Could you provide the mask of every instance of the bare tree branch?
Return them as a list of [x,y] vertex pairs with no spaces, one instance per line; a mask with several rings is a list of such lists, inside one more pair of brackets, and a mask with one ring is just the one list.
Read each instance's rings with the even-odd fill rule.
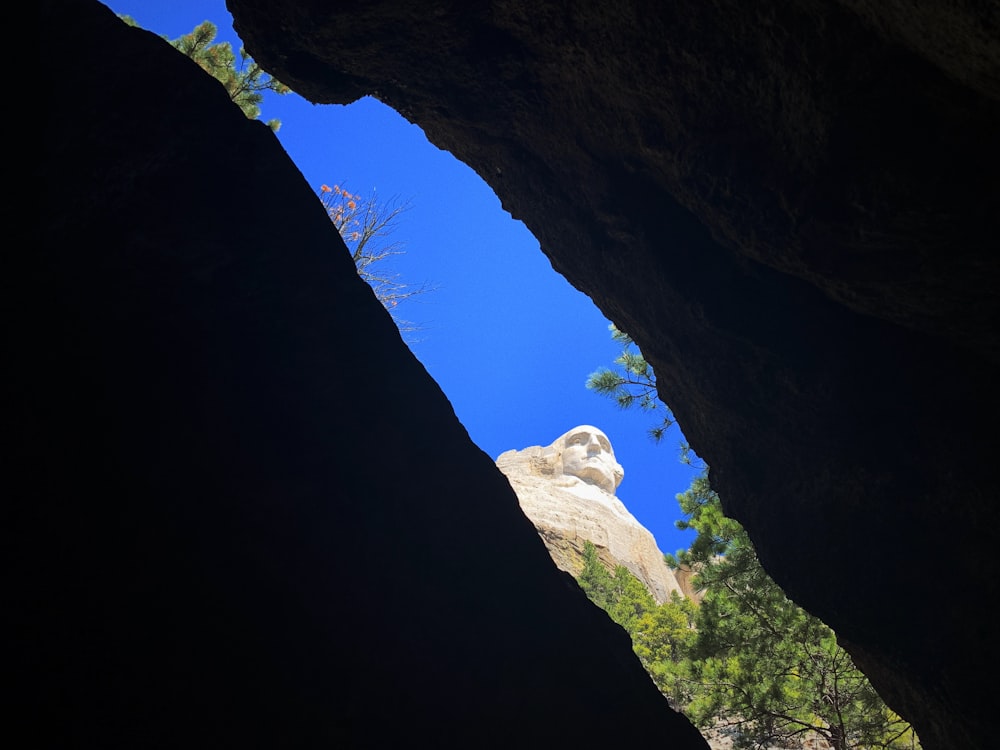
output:
[[410,201],[400,201],[396,196],[380,204],[374,190],[368,199],[350,192],[339,185],[329,186],[324,184],[320,188],[320,198],[330,218],[347,245],[359,274],[372,288],[377,297],[392,317],[400,331],[409,332],[420,330],[420,326],[398,316],[398,308],[402,302],[431,291],[435,288],[427,283],[412,285],[402,280],[401,275],[383,264],[385,260],[404,253],[404,243],[388,239],[397,227],[399,217],[411,208]]

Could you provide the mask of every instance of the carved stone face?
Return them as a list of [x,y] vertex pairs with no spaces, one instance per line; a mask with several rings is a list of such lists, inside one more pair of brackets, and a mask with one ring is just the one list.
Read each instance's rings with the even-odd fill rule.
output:
[[600,429],[587,425],[582,425],[566,433],[562,439],[562,469],[564,474],[573,476],[613,494],[623,478],[624,472],[616,460],[608,438]]

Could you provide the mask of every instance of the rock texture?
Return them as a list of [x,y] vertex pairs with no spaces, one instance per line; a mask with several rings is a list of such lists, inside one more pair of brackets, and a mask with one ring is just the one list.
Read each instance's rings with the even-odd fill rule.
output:
[[[40,187],[39,212],[17,218],[34,226],[4,254],[8,463],[5,613],[13,689],[6,732],[39,746],[69,748],[459,748],[668,746],[704,750],[704,739],[660,697],[623,633],[556,568],[494,461],[473,445],[441,391],[407,349],[391,319],[362,280],[313,192],[264,124],[246,120],[214,80],[152,33],[127,27],[94,0],[42,0],[37,21],[51,52],[30,65],[28,89],[43,99],[28,184]],[[357,397],[358,361],[377,401]],[[416,427],[423,436],[397,451],[397,437]]]
[[[981,603],[1000,596],[997,555],[1000,516],[995,473],[1000,375],[1000,209],[1000,37],[997,4],[811,0],[640,2],[513,0],[478,3],[392,1],[344,5],[318,0],[228,0],[247,50],[267,69],[312,101],[345,103],[371,93],[422,127],[431,141],[473,167],[535,235],[552,264],[636,341],[657,372],[661,392],[697,453],[708,461],[726,509],[748,528],[767,570],[795,600],[828,622],[892,707],[915,723],[928,749],[988,747],[999,645]],[[946,602],[927,595],[948,590]]]
[[503,452],[497,459],[497,466],[508,479],[517,496],[521,508],[537,529],[556,566],[577,578],[583,568],[582,555],[585,541],[593,542],[603,563],[612,571],[622,564],[643,583],[658,603],[669,601],[671,592],[684,593],[664,559],[654,537],[629,511],[616,495],[564,473],[546,457],[555,454],[560,437],[553,444]]

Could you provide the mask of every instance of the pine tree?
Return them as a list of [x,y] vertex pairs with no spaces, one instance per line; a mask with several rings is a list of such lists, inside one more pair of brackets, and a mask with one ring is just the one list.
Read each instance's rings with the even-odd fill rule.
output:
[[677,707],[686,696],[683,685],[678,681],[683,674],[682,663],[695,637],[694,628],[695,605],[674,591],[669,602],[658,606],[647,588],[625,566],[617,565],[613,574],[601,563],[594,545],[588,541],[584,545],[584,567],[577,580],[592,602],[606,611],[615,622],[624,628],[632,639],[634,651],[663,694]]
[[[626,619],[637,655],[672,703],[702,729],[729,730],[736,748],[770,747],[818,736],[836,750],[912,750],[920,745],[910,725],[889,709],[838,643],[833,630],[789,600],[762,568],[748,535],[738,522],[725,516],[720,498],[711,487],[708,466],[704,466],[687,491],[676,496],[684,518],[676,523],[680,529],[693,529],[697,536],[689,549],[665,558],[672,567],[687,566],[698,572],[693,582],[704,594],[699,606],[653,610],[634,620]],[[603,367],[588,378],[587,387],[614,400],[621,408],[656,409],[656,377],[630,337],[612,325],[612,337],[624,347],[616,361],[618,372]],[[649,431],[657,440],[672,421],[668,411],[662,426]],[[618,603],[612,596],[604,606],[610,610]],[[683,630],[684,616],[690,626]]]
[[590,374],[585,384],[588,389],[612,399],[622,409],[636,408],[645,412],[656,412],[664,414],[659,423],[648,429],[648,433],[658,443],[665,433],[675,422],[672,413],[659,399],[653,370],[636,346],[630,336],[619,329],[612,322],[609,326],[613,340],[622,346],[621,354],[614,360],[615,368],[602,367]]
[[745,529],[722,513],[720,497],[711,489],[707,471],[678,500],[687,518],[684,524],[699,534],[683,560],[698,571],[694,582],[704,593],[695,621],[697,635],[685,661],[687,691],[683,711],[700,728],[726,727],[734,732],[735,748],[749,748],[792,742],[804,737],[821,737],[835,750],[887,750],[920,747],[912,728],[886,706],[863,673],[859,671],[830,628],[788,599],[761,566]]
[[614,588],[614,580],[610,573],[600,560],[595,547],[593,543],[588,540],[584,542],[583,557],[584,566],[582,572],[577,578],[578,583],[593,603],[607,611],[613,602]]
[[[290,92],[289,88],[264,72],[256,62],[248,56],[243,46],[239,51],[239,63],[229,42],[214,43],[219,29],[207,19],[189,33],[172,40],[163,37],[176,49],[195,61],[199,66],[222,84],[233,102],[237,104],[249,119],[258,119],[261,113],[260,105],[263,101],[265,90],[283,95]],[[139,27],[134,18],[126,15],[118,15],[127,25]],[[275,132],[280,128],[281,122],[275,118],[265,123]]]

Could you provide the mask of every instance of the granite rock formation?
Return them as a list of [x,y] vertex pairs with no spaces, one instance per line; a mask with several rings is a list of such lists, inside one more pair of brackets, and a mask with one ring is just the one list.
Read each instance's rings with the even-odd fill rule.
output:
[[[315,195],[265,124],[248,121],[216,82],[153,33],[128,27],[96,0],[42,0],[37,21],[50,52],[31,65],[28,88],[43,98],[38,151],[28,161],[42,198],[29,241],[5,254],[6,356],[9,450],[7,622],[12,625],[13,695],[8,733],[45,747],[454,748],[669,746],[693,750],[706,747],[699,733],[659,696],[623,634],[551,560],[502,473],[470,440],[443,394],[406,347],[389,315],[362,281]],[[357,397],[358,361],[376,402]],[[415,428],[423,435],[396,452],[393,437]]]
[[[830,624],[891,706],[915,724],[927,749],[988,747],[999,645],[981,602],[997,599],[1000,516],[995,474],[1000,374],[1000,190],[1000,12],[996,3],[858,0],[681,1],[673,3],[521,0],[472,3],[392,1],[341,5],[319,0],[229,0],[239,33],[262,66],[315,103],[344,103],[372,94],[423,128],[430,141],[473,167],[538,239],[551,264],[639,344],[694,450],[708,461],[726,510],[747,528],[769,573],[795,600]],[[945,602],[927,593],[949,591]]]
[[[547,446],[536,446],[503,452],[496,462],[516,493],[521,508],[534,525],[558,568],[578,577],[583,568],[583,550],[585,541],[593,542],[604,565],[612,571],[622,564],[644,584],[658,604],[669,601],[671,592],[683,593],[682,588],[667,565],[652,533],[640,524],[614,492],[618,482],[602,487],[579,477],[571,467],[568,473],[562,458],[563,444],[583,432],[592,438],[594,454],[600,452],[596,437],[607,437],[595,427],[579,426],[561,436]],[[614,458],[609,441],[607,452]]]

